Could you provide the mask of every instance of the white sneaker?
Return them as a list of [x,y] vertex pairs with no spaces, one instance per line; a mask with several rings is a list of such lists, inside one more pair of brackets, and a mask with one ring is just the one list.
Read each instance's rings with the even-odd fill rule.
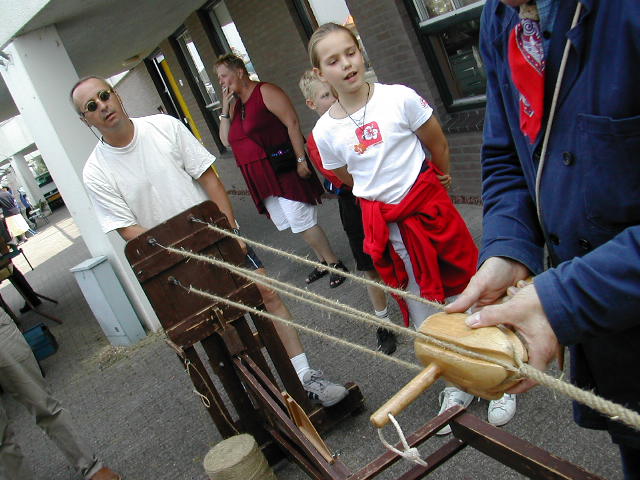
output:
[[495,426],[502,426],[509,422],[515,414],[516,410],[516,395],[512,394],[507,394],[505,393],[501,399],[490,401],[488,409],[488,422]]
[[[448,409],[457,404],[466,408],[470,404],[474,397],[474,396],[463,391],[455,387],[447,387],[440,393],[439,397],[440,409],[439,414],[441,414]],[[437,435],[446,435],[452,432],[450,425],[446,425],[435,434]]]
[[348,395],[348,390],[344,387],[324,379],[322,371],[309,369],[303,376],[302,385],[312,403],[318,403],[325,407],[329,407],[338,403]]

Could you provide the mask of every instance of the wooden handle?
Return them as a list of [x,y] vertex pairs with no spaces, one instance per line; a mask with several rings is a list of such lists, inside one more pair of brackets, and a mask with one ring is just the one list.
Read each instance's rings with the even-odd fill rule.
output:
[[430,386],[440,377],[442,370],[436,364],[431,364],[417,375],[391,398],[370,417],[370,422],[377,428],[383,428],[388,422],[388,412],[396,416],[410,404],[425,390]]

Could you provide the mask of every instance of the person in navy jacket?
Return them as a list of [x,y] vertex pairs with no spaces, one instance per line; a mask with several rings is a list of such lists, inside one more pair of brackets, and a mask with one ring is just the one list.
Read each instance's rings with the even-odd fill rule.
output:
[[[450,312],[461,312],[472,306],[480,307],[494,304],[512,284],[535,274],[534,283],[518,290],[508,305],[490,305],[469,317],[468,324],[474,328],[498,324],[512,325],[527,342],[531,365],[544,370],[562,346],[570,346],[572,383],[640,412],[640,274],[640,3],[636,0],[579,0],[538,0],[536,6],[525,0],[487,0],[482,16],[480,42],[487,75],[487,102],[482,153],[484,221],[483,243],[479,260],[480,268],[458,300],[446,309]],[[512,61],[512,30],[522,22],[523,10],[532,7],[537,10],[544,64],[543,89],[535,93],[535,80],[519,83]],[[579,404],[574,404],[574,420],[585,428],[606,429],[621,449],[625,478],[640,478],[640,433]],[[566,41],[569,47],[549,135],[546,155],[540,158]],[[531,381],[522,381],[512,393],[524,392],[534,385]],[[537,65],[530,57],[532,44],[519,51],[529,60],[526,66]],[[540,121],[539,129],[530,127],[535,115]],[[542,111],[534,103],[539,93]]]

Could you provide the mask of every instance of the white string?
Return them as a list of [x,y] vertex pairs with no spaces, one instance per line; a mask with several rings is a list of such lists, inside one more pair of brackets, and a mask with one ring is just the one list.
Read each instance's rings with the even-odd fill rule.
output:
[[[555,86],[547,125],[544,136],[539,164],[536,176],[535,189],[536,212],[540,225],[543,226],[540,200],[540,193],[542,174],[546,160],[548,144],[552,125],[555,117],[556,107],[569,53],[571,43],[569,37],[567,37]],[[582,4],[578,2],[571,26],[572,30],[577,24],[581,10]]]
[[383,435],[382,430],[384,429],[377,429],[379,438],[380,438],[382,444],[389,450],[407,460],[427,468],[428,464],[421,457],[420,453],[416,447],[410,447],[400,426],[392,414],[388,412],[388,418],[395,427],[401,442],[403,446],[404,450],[399,450],[387,442]]
[[193,388],[192,391],[195,394],[199,397],[203,405],[208,409],[211,405],[208,398],[204,395],[200,393],[197,389]]

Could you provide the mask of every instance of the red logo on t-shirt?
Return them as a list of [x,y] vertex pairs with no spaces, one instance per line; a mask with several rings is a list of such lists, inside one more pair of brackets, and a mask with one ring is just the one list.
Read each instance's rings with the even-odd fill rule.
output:
[[365,125],[361,128],[360,127],[356,128],[356,135],[360,144],[354,145],[354,149],[357,153],[362,154],[371,146],[382,142],[382,136],[377,122],[373,121]]

